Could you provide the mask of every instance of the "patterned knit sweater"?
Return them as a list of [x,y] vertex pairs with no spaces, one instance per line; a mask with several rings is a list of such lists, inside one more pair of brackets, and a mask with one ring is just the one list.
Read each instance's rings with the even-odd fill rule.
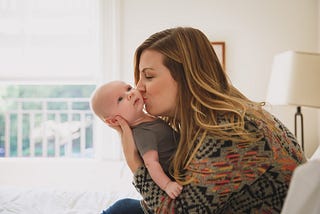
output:
[[305,162],[306,160],[294,136],[281,122],[274,118],[276,129],[271,131],[265,124],[260,121],[247,117],[245,120],[245,126],[248,131],[252,132],[261,131],[264,137],[256,143],[242,143],[234,141],[226,141],[218,140],[213,136],[207,136],[187,169],[187,177],[194,179],[190,184],[183,186],[183,190],[177,199],[173,200],[162,190],[155,184],[148,173],[147,169],[143,166],[136,171],[133,184],[143,197],[144,201],[154,213],[184,213],[188,214],[193,213],[199,214],[212,213],[269,213],[280,213],[286,196],[293,170],[300,164]]

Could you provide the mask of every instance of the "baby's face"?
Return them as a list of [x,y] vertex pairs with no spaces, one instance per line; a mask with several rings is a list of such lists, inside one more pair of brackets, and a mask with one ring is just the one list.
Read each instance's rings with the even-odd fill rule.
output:
[[[110,116],[109,119],[119,115],[126,119],[130,126],[134,121],[140,118],[143,113],[144,102],[142,96],[139,91],[135,89],[130,85],[124,82],[120,81],[115,81],[108,83],[105,87],[105,98],[107,103],[105,105],[108,110]],[[107,119],[109,118],[104,118]]]

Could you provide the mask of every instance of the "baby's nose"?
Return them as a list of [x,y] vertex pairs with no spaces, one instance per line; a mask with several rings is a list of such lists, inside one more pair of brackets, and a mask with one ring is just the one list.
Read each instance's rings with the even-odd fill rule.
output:
[[133,89],[127,92],[127,97],[129,100],[132,99],[133,95],[134,97],[134,93]]

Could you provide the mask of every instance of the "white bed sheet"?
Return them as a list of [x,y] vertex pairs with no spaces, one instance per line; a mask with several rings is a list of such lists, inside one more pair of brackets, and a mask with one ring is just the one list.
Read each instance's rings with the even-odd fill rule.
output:
[[98,214],[114,202],[119,199],[128,197],[140,199],[141,197],[132,185],[132,174],[124,161],[83,160],[65,159],[12,159],[0,159],[0,214]]
[[66,190],[47,188],[27,188],[5,187],[0,187],[0,213],[3,214],[96,214],[101,213],[101,211],[105,209],[114,202],[119,199],[129,197],[139,199],[141,198],[137,192],[127,191],[100,192],[94,191]]

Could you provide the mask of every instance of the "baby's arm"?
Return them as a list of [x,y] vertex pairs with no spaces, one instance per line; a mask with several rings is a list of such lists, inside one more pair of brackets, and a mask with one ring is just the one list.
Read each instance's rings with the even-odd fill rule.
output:
[[169,177],[166,175],[161,166],[158,159],[158,152],[154,150],[150,150],[145,153],[142,158],[143,158],[145,165],[149,172],[151,177],[158,186],[168,194],[170,198],[175,199],[181,192],[182,188],[183,187],[176,182],[172,181],[171,181]]

